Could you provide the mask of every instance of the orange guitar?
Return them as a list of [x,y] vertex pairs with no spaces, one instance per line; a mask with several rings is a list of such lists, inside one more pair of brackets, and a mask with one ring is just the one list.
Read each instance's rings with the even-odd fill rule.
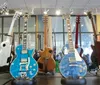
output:
[[40,56],[40,58],[38,60],[39,67],[39,71],[45,72],[45,73],[49,72],[53,72],[55,67],[55,60],[53,58],[53,50],[49,47],[48,46],[48,40],[47,42],[48,35],[48,31],[47,33],[48,27],[48,15],[44,15],[43,21],[44,23],[44,47],[43,51],[41,51],[39,52]]

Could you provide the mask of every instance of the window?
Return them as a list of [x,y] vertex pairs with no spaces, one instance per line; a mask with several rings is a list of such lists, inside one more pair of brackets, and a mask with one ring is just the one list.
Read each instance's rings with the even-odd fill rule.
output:
[[[10,17],[5,17],[4,20],[4,33],[8,33],[12,22],[12,20],[14,18]],[[18,32],[18,21],[17,19],[14,23],[13,30],[14,32]]]
[[63,32],[63,21],[62,17],[52,17],[52,29],[54,29],[54,32]]
[[[27,32],[35,32],[35,17],[29,17],[27,27]],[[22,16],[20,19],[20,32],[23,32],[24,30],[24,18]]]

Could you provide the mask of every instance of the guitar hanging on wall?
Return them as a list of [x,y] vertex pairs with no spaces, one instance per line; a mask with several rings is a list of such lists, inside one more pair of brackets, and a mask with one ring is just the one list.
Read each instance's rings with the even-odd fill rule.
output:
[[24,78],[31,79],[36,76],[36,75],[38,71],[38,65],[34,58],[32,57],[33,51],[33,49],[27,49],[27,27],[28,17],[29,17],[28,13],[25,13],[24,18],[24,24],[25,22],[24,26],[23,39],[23,45],[20,45],[16,47],[16,50],[17,56],[11,64],[10,68],[10,72],[13,77],[16,78]]
[[[93,50],[91,57],[92,61],[94,61],[93,63],[96,64],[97,67],[100,69],[100,52],[99,49],[100,49],[100,41],[98,40],[98,37],[100,37],[100,35],[97,35],[97,33],[96,33],[96,27],[93,20],[93,15],[91,14],[91,12],[86,13],[88,14],[88,16],[91,21],[92,24],[93,32],[94,32],[94,46],[92,44],[91,46]],[[94,61],[95,59],[96,61]],[[99,70],[98,70],[99,71]],[[100,73],[100,72],[99,73]],[[99,75],[100,75],[100,74]]]
[[70,15],[66,15],[67,19],[66,17],[67,21],[66,19],[67,23],[68,35],[68,45],[69,49],[68,50],[68,54],[64,55],[64,56],[61,61],[59,65],[59,68],[61,73],[63,77],[67,78],[71,77],[72,78],[77,78],[85,76],[87,72],[87,68],[86,64],[79,55],[79,54],[76,49],[75,49],[73,45],[72,36],[70,22]]
[[13,27],[16,20],[20,15],[20,12],[16,11],[13,17],[12,22],[10,26],[10,27],[7,38],[6,39],[6,40],[1,43],[0,56],[0,66],[8,65],[7,60],[8,57],[10,57],[11,49],[12,44],[11,46],[12,37],[11,37],[13,33]]
[[39,67],[39,71],[45,72],[45,73],[49,72],[53,72],[55,67],[55,62],[53,58],[53,50],[49,47],[48,46],[48,40],[47,42],[48,38],[47,40],[48,36],[47,38],[48,34],[47,36],[48,32],[47,34],[48,20],[48,15],[44,15],[43,21],[44,23],[44,50],[39,52],[40,54],[40,58],[38,60]]

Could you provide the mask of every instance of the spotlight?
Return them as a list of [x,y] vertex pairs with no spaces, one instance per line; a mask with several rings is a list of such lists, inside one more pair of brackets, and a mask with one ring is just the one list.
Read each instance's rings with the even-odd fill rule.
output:
[[82,24],[81,26],[83,27],[85,25]]
[[46,9],[43,13],[46,15],[49,11],[49,8],[47,11]]
[[84,14],[87,15],[87,11],[89,10],[84,10]]
[[47,11],[42,12],[46,15],[47,13]]
[[61,13],[61,11],[60,10],[56,10],[56,15],[60,15]]
[[20,15],[22,15],[22,12],[20,12]]
[[5,15],[9,15],[9,12],[6,12]]

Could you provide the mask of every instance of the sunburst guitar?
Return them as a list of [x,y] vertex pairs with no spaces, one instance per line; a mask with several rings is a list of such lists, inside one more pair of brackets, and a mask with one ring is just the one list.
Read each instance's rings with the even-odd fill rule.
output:
[[83,61],[82,59],[77,51],[73,45],[72,38],[71,28],[70,23],[70,15],[66,15],[67,26],[68,32],[68,54],[65,54],[62,59],[59,65],[59,68],[61,73],[64,78],[77,78],[84,77],[86,75],[87,71],[87,67],[85,61],[84,63],[84,59]]
[[10,72],[13,77],[16,78],[24,78],[31,79],[36,76],[36,75],[38,71],[38,65],[34,58],[32,57],[33,51],[33,49],[27,49],[27,25],[28,17],[28,13],[25,13],[24,17],[24,21],[25,25],[24,25],[23,40],[23,45],[20,45],[16,47],[16,50],[17,56],[11,64],[10,68]]

